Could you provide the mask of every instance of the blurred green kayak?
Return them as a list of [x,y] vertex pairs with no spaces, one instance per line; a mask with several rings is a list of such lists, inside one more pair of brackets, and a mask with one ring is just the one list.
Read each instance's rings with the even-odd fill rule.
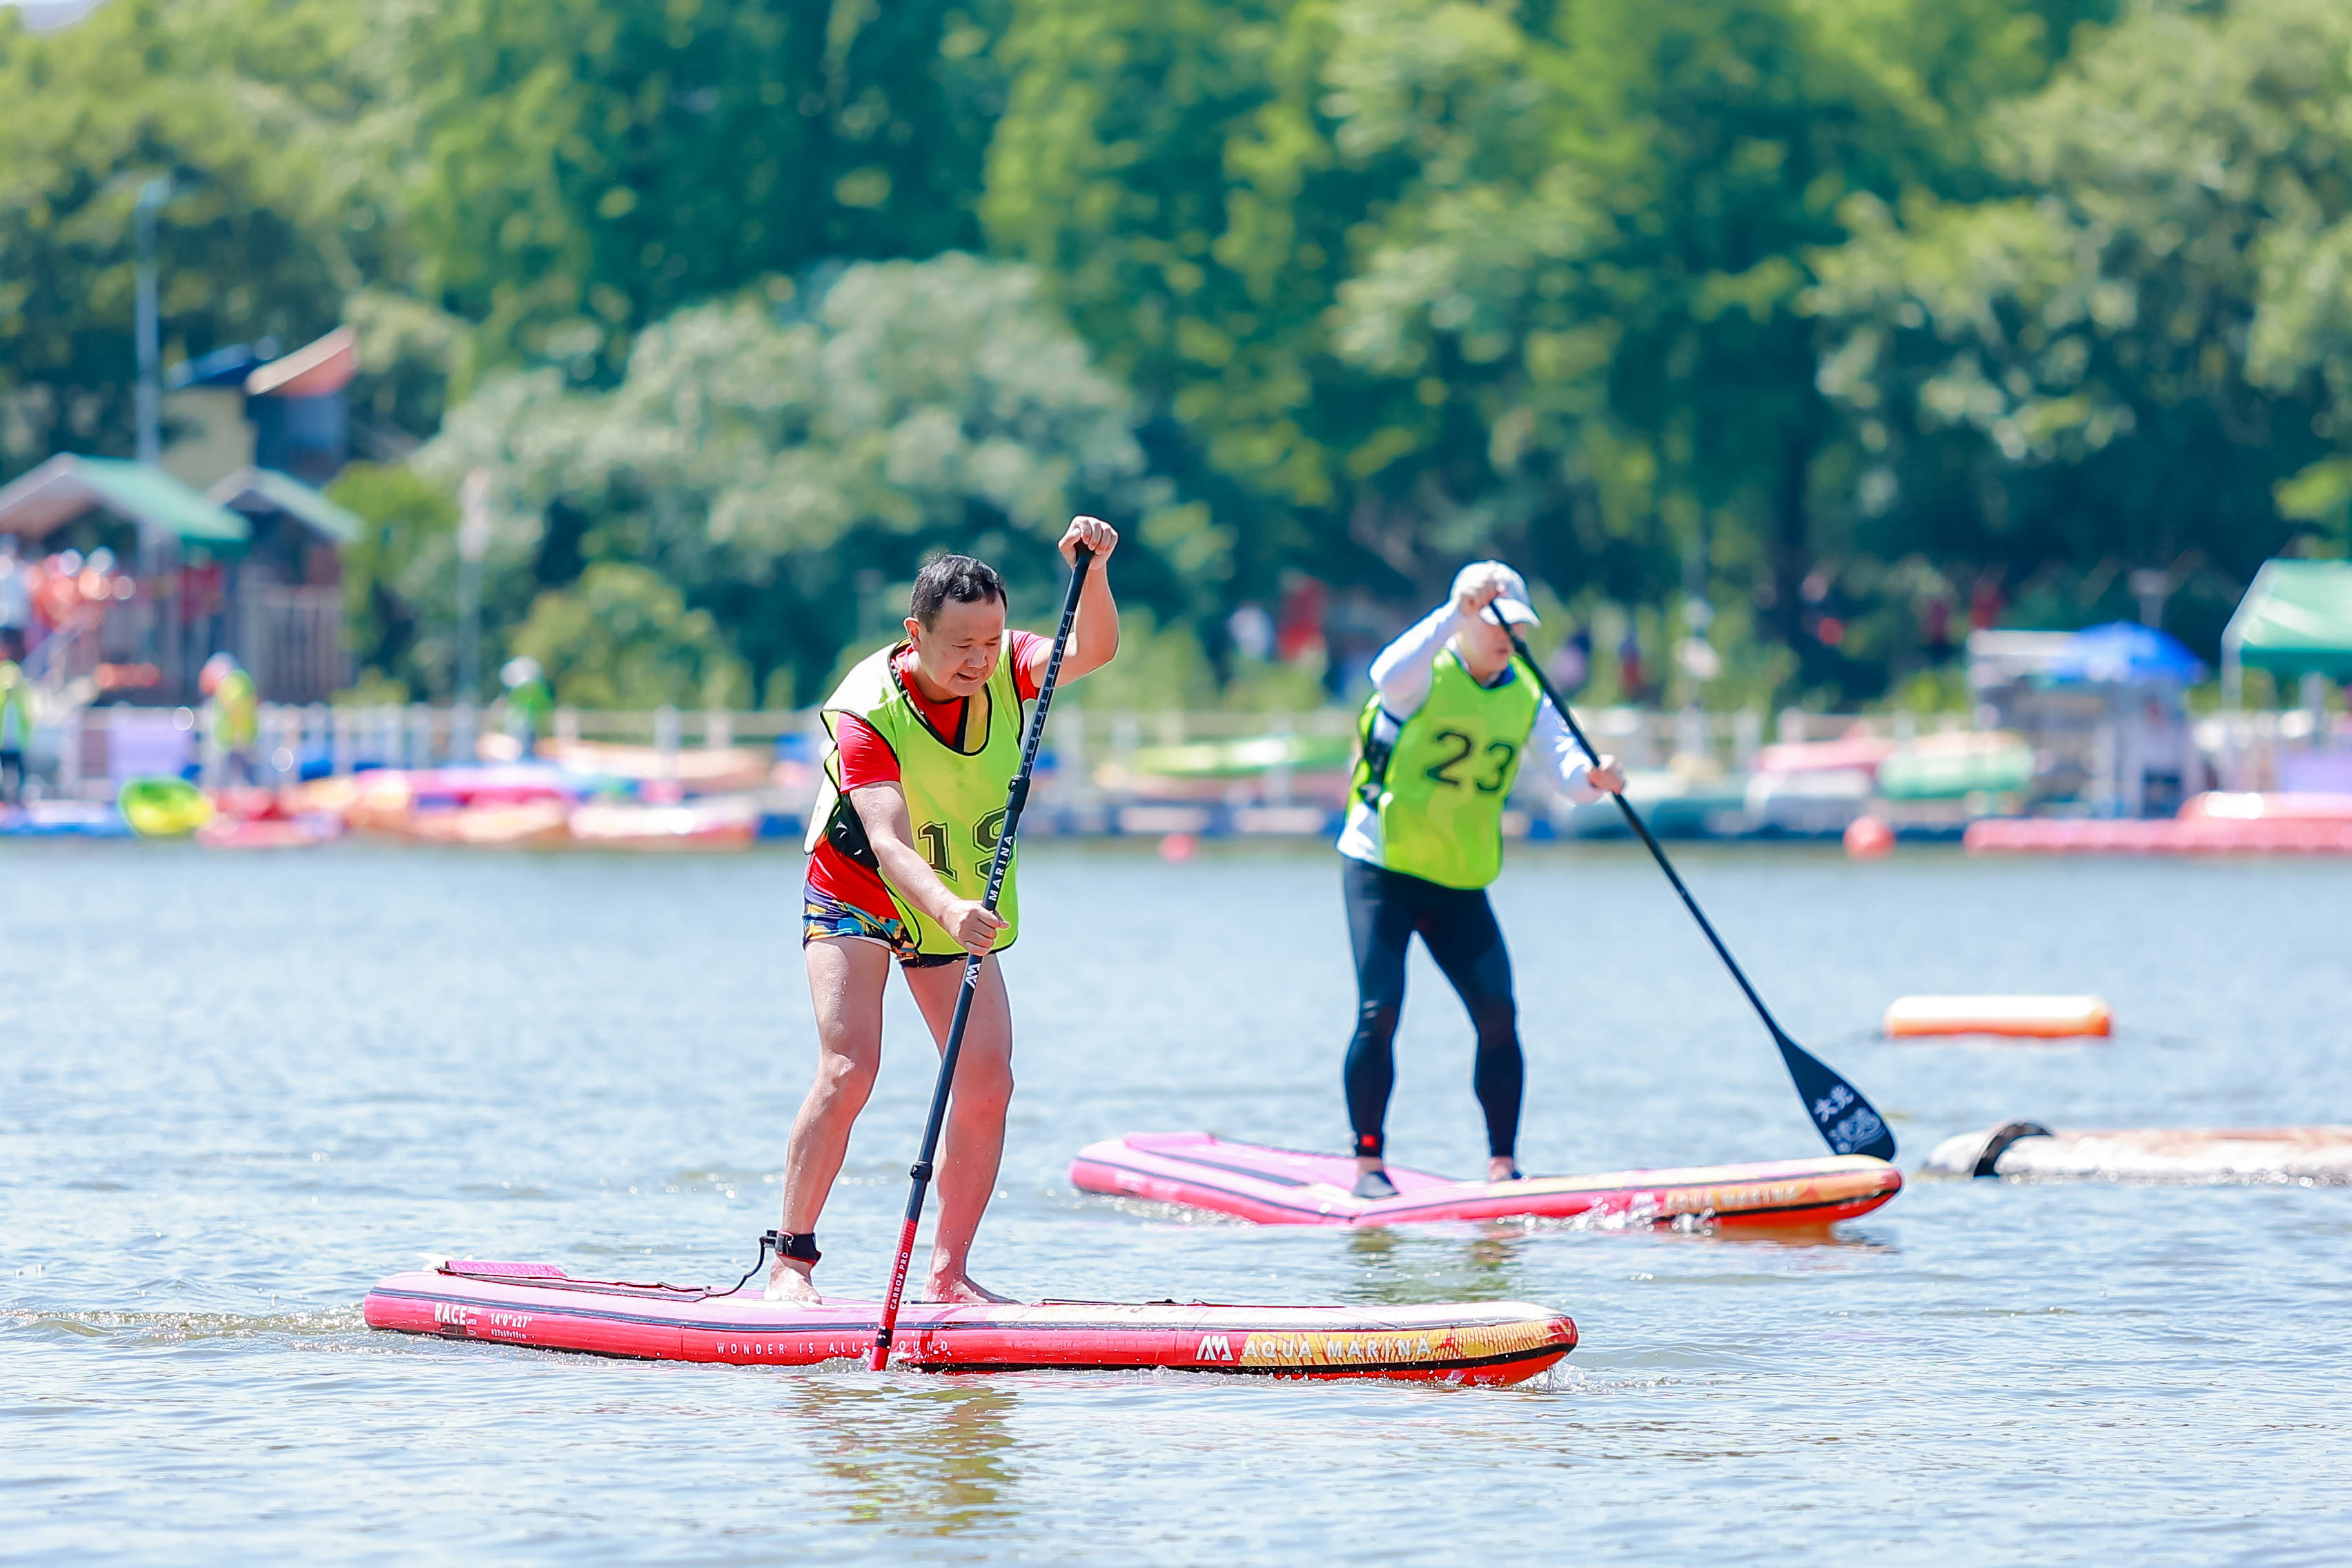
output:
[[2002,731],[1923,736],[1899,746],[1877,764],[1877,792],[1887,800],[1957,799],[1977,793],[2011,793],[2025,790],[2032,781],[2035,767],[2032,751],[2021,736]]
[[1353,763],[1355,741],[1352,736],[1269,735],[1226,742],[1209,742],[1139,748],[1124,760],[1127,771],[1134,774],[1172,778],[1217,778],[1255,776],[1283,766],[1299,770],[1339,769]]

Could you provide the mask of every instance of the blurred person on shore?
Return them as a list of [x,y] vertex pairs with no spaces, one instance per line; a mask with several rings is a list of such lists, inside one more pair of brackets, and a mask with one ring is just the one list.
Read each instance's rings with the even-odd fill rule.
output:
[[1502,867],[1502,815],[1525,752],[1537,749],[1568,796],[1582,805],[1625,788],[1613,757],[1591,766],[1515,650],[1510,627],[1538,625],[1520,575],[1502,563],[1482,561],[1461,570],[1448,600],[1388,646],[1370,667],[1375,689],[1360,720],[1360,755],[1339,850],[1343,859],[1343,890],[1359,986],[1359,1009],[1342,1074],[1358,1169],[1356,1196],[1382,1199],[1397,1192],[1385,1172],[1384,1121],[1394,1081],[1393,1040],[1403,1004],[1408,948],[1415,934],[1463,1001],[1476,1034],[1472,1083],[1488,1130],[1490,1183],[1519,1179],[1516,1146],[1524,1081],[1509,955],[1486,891]]
[[31,700],[31,683],[19,666],[25,644],[21,628],[0,626],[0,804],[13,806],[19,803],[25,777],[24,756],[32,740],[34,719]]
[[1619,702],[1629,705],[1639,705],[1643,701],[1647,691],[1646,673],[1639,637],[1630,622],[1617,647]]
[[79,583],[84,559],[79,551],[68,548],[30,564],[26,569],[33,606],[28,647],[38,648],[49,637],[72,631],[80,620],[83,603]]
[[1553,657],[1551,672],[1555,688],[1571,698],[1588,683],[1591,671],[1592,634],[1589,626],[1579,626],[1561,645]]
[[0,639],[13,635],[15,650],[5,657],[21,662],[33,619],[34,564],[21,558],[17,541],[15,535],[0,535]]
[[199,689],[207,701],[207,728],[222,759],[224,773],[247,785],[258,785],[262,779],[254,756],[258,739],[258,694],[255,681],[229,651],[222,650],[209,658],[199,672]]
[[[1024,705],[1036,699],[1053,650],[1051,638],[1006,628],[1008,600],[1001,576],[970,556],[945,555],[924,565],[914,584],[903,639],[858,663],[821,710],[829,742],[807,847],[802,941],[819,1036],[816,1078],[795,1120],[786,1157],[780,1242],[765,1290],[767,1300],[814,1305],[815,1228],[878,1070],[886,985],[893,960],[942,1049],[970,954],[984,954],[968,1018],[937,1176],[940,1203],[924,1300],[965,1302],[1003,1300],[971,1279],[968,1253],[997,1178],[1012,1085],[1012,1011],[995,954],[1018,935],[1019,904],[1011,865],[995,911],[984,907],[984,891],[1022,751]],[[1074,518],[1059,544],[1073,567],[1080,546],[1094,553],[1059,679],[1072,681],[1108,663],[1118,647],[1118,616],[1106,571],[1118,535],[1100,519]]]
[[505,732],[519,747],[518,756],[528,759],[535,754],[538,742],[548,731],[554,707],[551,689],[538,661],[528,656],[517,656],[501,666],[500,678],[506,693]]

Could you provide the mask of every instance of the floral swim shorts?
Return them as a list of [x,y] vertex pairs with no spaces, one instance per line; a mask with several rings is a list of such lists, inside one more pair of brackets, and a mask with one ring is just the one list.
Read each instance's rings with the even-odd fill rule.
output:
[[803,885],[803,945],[817,941],[845,939],[876,942],[887,947],[905,968],[925,968],[961,962],[963,954],[929,954],[919,952],[904,922],[895,916],[884,918],[841,900],[810,885]]

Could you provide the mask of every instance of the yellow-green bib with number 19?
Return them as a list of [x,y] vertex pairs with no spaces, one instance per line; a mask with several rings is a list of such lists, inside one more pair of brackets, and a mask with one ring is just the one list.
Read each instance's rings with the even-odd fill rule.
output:
[[[830,738],[838,713],[852,713],[872,726],[897,755],[916,848],[956,896],[978,901],[985,893],[990,867],[1005,818],[1007,794],[1020,763],[1022,708],[1009,659],[1001,661],[983,689],[968,702],[961,736],[943,736],[934,731],[901,686],[894,664],[900,644],[859,662],[824,705],[822,715]],[[839,792],[838,746],[828,746],[823,789],[812,815],[808,847],[829,837],[841,845],[845,835],[862,847],[863,834],[847,800]],[[919,952],[949,956],[964,951],[884,875],[883,879]],[[992,950],[1000,952],[1013,943],[1019,927],[1014,864],[1009,864],[996,911],[1007,923]],[[870,864],[870,850],[857,858]]]
[[[1430,695],[1397,733],[1374,805],[1380,823],[1382,862],[1387,868],[1458,889],[1485,888],[1500,873],[1502,857],[1501,816],[1542,700],[1536,683],[1515,658],[1509,678],[1493,688],[1480,687],[1450,647],[1435,661]],[[1371,782],[1368,768],[1359,767],[1360,786]]]

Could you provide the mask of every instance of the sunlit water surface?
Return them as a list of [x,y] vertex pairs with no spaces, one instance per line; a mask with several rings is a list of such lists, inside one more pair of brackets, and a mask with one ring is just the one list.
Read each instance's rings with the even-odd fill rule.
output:
[[[1003,1181],[975,1264],[985,1281],[1021,1295],[1299,1302],[1520,1298],[1570,1310],[1585,1342],[1555,1375],[1504,1392],[1149,1375],[938,1376],[632,1363],[371,1333],[357,1305],[372,1281],[434,1250],[696,1281],[733,1279],[774,1217],[784,1137],[811,1062],[810,1013],[794,948],[798,858],[462,858],[353,846],[276,858],[128,846],[36,845],[0,857],[1,1557],[11,1560],[1049,1563],[2325,1563],[2352,1553],[2345,1431],[2352,1412],[2352,1189],[2040,1187],[1923,1182],[1828,1244],[1468,1227],[1362,1235],[1197,1221],[1077,1194],[1064,1172],[1078,1145],[1121,1131],[1197,1127],[1293,1146],[1344,1144],[1337,1068],[1353,1005],[1335,866],[1327,851],[1214,853],[1172,867],[1139,852],[1037,846],[1025,868],[1026,935],[1010,959],[1021,1076]],[[1690,879],[1790,1028],[1877,1099],[1915,1164],[1938,1137],[2016,1114],[2075,1125],[2352,1121],[2347,977],[2352,869],[2323,863],[1973,862],[1929,850],[1864,867],[1811,849],[1686,852]],[[1496,894],[1515,950],[1530,1068],[1525,1163],[1545,1173],[1797,1155],[1815,1146],[1774,1054],[1647,861],[1617,847],[1518,851]],[[900,993],[888,1065],[823,1228],[833,1289],[878,1291],[929,1082],[930,1052]],[[1391,1142],[1399,1160],[1468,1173],[1482,1155],[1461,1009],[1417,956]],[[2100,991],[2122,1021],[2113,1044],[2057,1048],[1888,1045],[1872,1037],[1880,1009],[1900,993]]]

